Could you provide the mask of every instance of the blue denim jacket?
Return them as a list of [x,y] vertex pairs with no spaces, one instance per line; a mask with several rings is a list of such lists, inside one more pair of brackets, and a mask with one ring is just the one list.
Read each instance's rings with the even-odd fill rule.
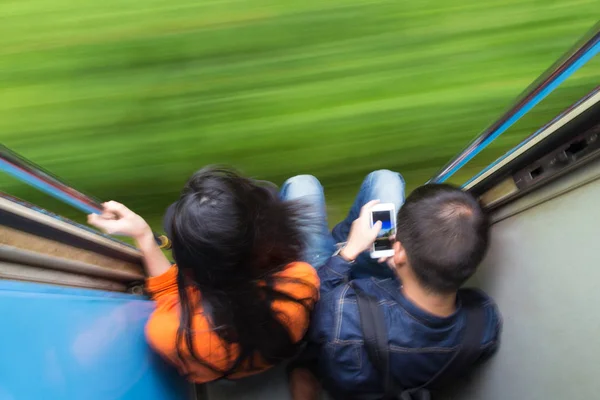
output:
[[[487,325],[481,343],[483,360],[488,357],[497,349],[501,325],[501,317],[494,302],[482,292],[469,289],[460,289],[457,298],[457,311],[451,316],[442,318],[431,315],[420,309],[403,296],[396,279],[361,278],[352,281],[358,288],[378,299],[384,310],[389,337],[390,365],[395,380],[405,388],[415,388],[425,383],[445,365],[457,350],[465,324],[466,313],[461,307],[461,297],[471,296],[486,309]],[[319,350],[319,371],[325,387],[342,398],[351,398],[361,394],[374,394],[383,392],[382,378],[370,363],[364,346],[355,292],[349,283],[350,264],[339,257],[333,257],[318,271],[321,282],[321,297],[314,311],[312,324],[308,338]]]

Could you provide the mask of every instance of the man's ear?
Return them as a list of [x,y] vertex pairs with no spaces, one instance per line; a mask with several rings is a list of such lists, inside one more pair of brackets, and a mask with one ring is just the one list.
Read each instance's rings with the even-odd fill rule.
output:
[[393,245],[394,255],[392,258],[393,260],[393,264],[397,267],[401,267],[405,265],[408,261],[406,253],[404,248],[401,243],[402,242],[396,241],[395,241]]

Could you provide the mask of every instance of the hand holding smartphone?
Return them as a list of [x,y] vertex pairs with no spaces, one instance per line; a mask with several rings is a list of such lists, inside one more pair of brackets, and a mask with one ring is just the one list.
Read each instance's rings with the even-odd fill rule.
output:
[[386,204],[380,204],[378,200],[373,200],[364,205],[361,209],[360,215],[352,224],[346,244],[339,251],[339,255],[348,261],[354,261],[363,251],[370,251],[371,257],[376,258],[386,258],[394,255],[393,244],[389,237],[395,235],[396,229],[395,223],[396,217],[394,204],[390,203]]
[[371,226],[372,228],[377,221],[381,221],[381,228],[373,244],[370,254],[371,258],[384,258],[393,256],[394,254],[392,237],[396,235],[396,214],[395,205],[392,203],[384,203],[382,204],[377,204],[371,208]]

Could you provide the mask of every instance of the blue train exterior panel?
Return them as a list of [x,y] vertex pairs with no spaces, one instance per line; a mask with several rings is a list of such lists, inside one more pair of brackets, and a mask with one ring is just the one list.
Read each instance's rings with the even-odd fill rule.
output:
[[153,308],[152,303],[143,297],[107,292],[60,287],[30,283],[0,281],[0,400],[54,399],[69,400],[125,400],[144,399],[161,400],[188,399],[190,387],[173,369],[165,364],[147,345],[144,335],[144,326]]

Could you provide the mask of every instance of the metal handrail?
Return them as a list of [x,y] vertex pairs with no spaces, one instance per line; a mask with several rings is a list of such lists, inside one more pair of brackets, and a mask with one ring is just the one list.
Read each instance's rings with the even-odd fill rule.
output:
[[[102,203],[97,199],[81,192],[77,190],[59,178],[1,144],[0,145],[0,169],[19,180],[32,186],[39,190],[64,202],[87,214],[100,214],[103,209]],[[164,235],[158,234],[153,232],[154,238],[157,244],[162,248],[170,248],[170,240]]]
[[530,149],[538,143],[553,134],[568,121],[576,117],[600,100],[600,86],[598,86],[562,112],[550,121],[493,162],[488,165],[465,183],[461,186],[465,190],[470,190],[506,164],[514,159],[527,150]]
[[570,76],[600,52],[600,21],[571,49],[522,93],[517,99],[514,105],[495,122],[486,129],[465,148],[430,179],[428,183],[440,183],[445,181],[449,178],[522,117],[545,98]]

